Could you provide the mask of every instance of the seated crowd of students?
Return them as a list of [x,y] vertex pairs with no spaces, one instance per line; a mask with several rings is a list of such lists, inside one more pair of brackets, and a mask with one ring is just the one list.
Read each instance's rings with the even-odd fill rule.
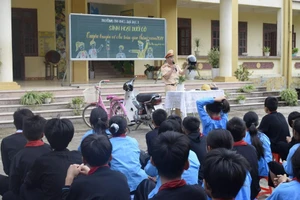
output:
[[[176,115],[168,115],[166,111],[161,109],[155,110],[152,115],[155,129],[146,134],[147,152],[140,151],[137,140],[127,135],[127,120],[121,116],[113,116],[108,120],[107,114],[101,107],[93,109],[90,116],[90,122],[93,128],[84,134],[77,151],[68,151],[68,146],[74,135],[74,126],[70,120],[54,118],[49,120],[34,114],[29,109],[22,109],[15,112],[13,118],[17,132],[2,139],[1,152],[4,172],[6,175],[0,175],[0,194],[3,200],[106,200],[112,199],[117,200],[145,200],[149,199],[158,200],[170,199],[175,200],[192,199],[203,200],[209,199],[244,200],[252,200],[258,197],[260,190],[260,178],[267,178],[269,186],[276,188],[268,198],[269,200],[298,199],[300,194],[300,112],[292,112],[288,117],[288,123],[283,115],[277,111],[278,101],[275,97],[266,97],[265,102],[265,115],[259,124],[258,114],[251,111],[246,113],[242,118],[234,117],[228,120],[230,105],[224,96],[221,97],[200,99],[196,103],[200,119],[190,116],[183,119]],[[279,154],[283,162],[279,163],[273,160],[272,154]],[[288,125],[292,128],[293,132],[291,138]],[[44,135],[49,144],[44,142]],[[203,131],[199,130],[202,123]]]

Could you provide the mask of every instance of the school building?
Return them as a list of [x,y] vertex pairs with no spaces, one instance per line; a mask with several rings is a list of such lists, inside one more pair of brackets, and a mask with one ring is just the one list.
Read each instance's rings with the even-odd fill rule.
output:
[[[50,50],[57,50],[61,56],[61,60],[58,65],[57,72],[60,79],[67,70],[67,79],[72,83],[89,83],[89,63],[85,61],[69,62],[68,13],[87,13],[109,15],[122,15],[142,17],[158,17],[165,18],[167,22],[167,49],[174,49],[178,65],[183,65],[187,56],[195,53],[195,38],[200,38],[200,56],[198,56],[200,76],[209,78],[211,74],[211,67],[207,62],[207,53],[213,47],[220,47],[220,76],[213,81],[235,81],[234,72],[239,65],[243,65],[253,72],[251,77],[253,81],[267,81],[278,89],[293,84],[298,84],[297,80],[300,75],[300,57],[292,55],[292,49],[300,46],[300,42],[297,42],[297,35],[300,35],[300,1],[292,0],[62,0],[0,0],[0,26],[2,30],[0,37],[0,90],[19,88],[18,81],[44,80],[47,75],[45,64],[45,54]],[[148,62],[142,61],[134,61],[133,75],[143,75],[146,63],[160,65],[161,61]],[[270,47],[270,56],[264,56],[263,51],[264,46]]]

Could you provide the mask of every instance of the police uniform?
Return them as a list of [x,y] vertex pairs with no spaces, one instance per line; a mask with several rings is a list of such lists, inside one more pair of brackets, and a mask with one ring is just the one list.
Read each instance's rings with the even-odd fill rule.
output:
[[[177,87],[178,80],[179,76],[183,73],[183,69],[182,71],[176,64],[175,66],[175,70],[173,70],[173,71],[168,79],[165,78],[165,75],[173,68],[167,63],[165,63],[161,68],[162,77],[165,84],[165,91],[176,91]],[[166,56],[164,57],[167,58],[171,56],[174,56],[173,51],[174,50],[169,50]]]

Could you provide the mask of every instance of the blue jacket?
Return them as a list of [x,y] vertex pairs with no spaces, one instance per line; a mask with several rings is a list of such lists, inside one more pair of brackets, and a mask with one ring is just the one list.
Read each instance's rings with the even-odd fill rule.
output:
[[[82,136],[82,137],[81,141],[78,147],[78,151],[81,151],[81,147],[80,146],[82,142],[87,136],[95,133],[93,129],[92,129],[88,131]],[[111,134],[107,128],[106,130],[106,134],[109,135]]]
[[[268,163],[272,161],[272,154],[270,145],[270,141],[269,139],[264,133],[258,132],[258,137],[262,143],[264,151],[264,157],[260,158],[260,159],[258,162],[258,168],[259,176],[264,176],[264,177],[268,176],[269,170]],[[251,137],[248,131],[247,131],[245,136],[244,141],[248,143],[249,144],[251,144]]]
[[286,183],[282,183],[274,189],[272,193],[267,199],[268,200],[299,200],[300,194],[300,183],[297,181],[296,180]]
[[290,148],[289,153],[287,157],[287,160],[284,162],[282,164],[286,173],[292,178],[294,177],[292,166],[292,161],[291,161],[293,156],[295,152],[298,148],[300,145],[300,143],[296,143],[298,144],[293,145],[291,149]]
[[[198,184],[198,172],[200,167],[200,163],[198,159],[196,154],[192,151],[190,150],[188,159],[189,159],[190,166],[189,169],[184,171],[182,175],[182,179],[183,179],[188,183],[186,184],[193,185]],[[161,185],[161,181],[157,171],[156,167],[152,165],[150,161],[149,160],[145,168],[146,173],[150,176],[154,177],[156,176],[157,177],[157,181],[156,186],[149,194],[148,197],[149,199],[153,197],[156,193],[157,194]]]
[[[251,198],[251,184],[252,180],[250,172],[247,172],[245,181],[243,186],[240,190],[235,199],[236,200],[250,200]],[[207,197],[208,200],[211,200],[211,198]],[[203,186],[204,188],[204,183]]]
[[210,97],[208,98],[204,98],[196,101],[197,108],[202,124],[203,129],[202,133],[207,136],[207,135],[211,130],[220,128],[225,129],[226,129],[226,124],[228,120],[228,115],[226,112],[226,114],[221,111],[220,116],[221,114],[221,119],[219,120],[215,120],[213,119],[209,116],[204,108],[206,105],[214,103],[214,98]]
[[141,169],[141,166],[139,158],[140,158],[140,151],[137,140],[126,135],[126,137],[114,137],[110,139],[113,148],[112,152],[111,169],[122,173],[126,176],[130,190],[131,192],[136,190],[137,187],[143,180],[148,178],[148,176],[145,172],[145,171]]

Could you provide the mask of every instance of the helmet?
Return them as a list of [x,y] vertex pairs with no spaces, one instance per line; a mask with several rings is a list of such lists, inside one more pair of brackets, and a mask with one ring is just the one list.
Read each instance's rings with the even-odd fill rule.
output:
[[195,56],[194,55],[190,55],[187,57],[187,61],[189,65],[196,65],[197,64],[197,60]]
[[208,84],[203,84],[201,88],[201,90],[207,91],[212,89],[211,88]]

